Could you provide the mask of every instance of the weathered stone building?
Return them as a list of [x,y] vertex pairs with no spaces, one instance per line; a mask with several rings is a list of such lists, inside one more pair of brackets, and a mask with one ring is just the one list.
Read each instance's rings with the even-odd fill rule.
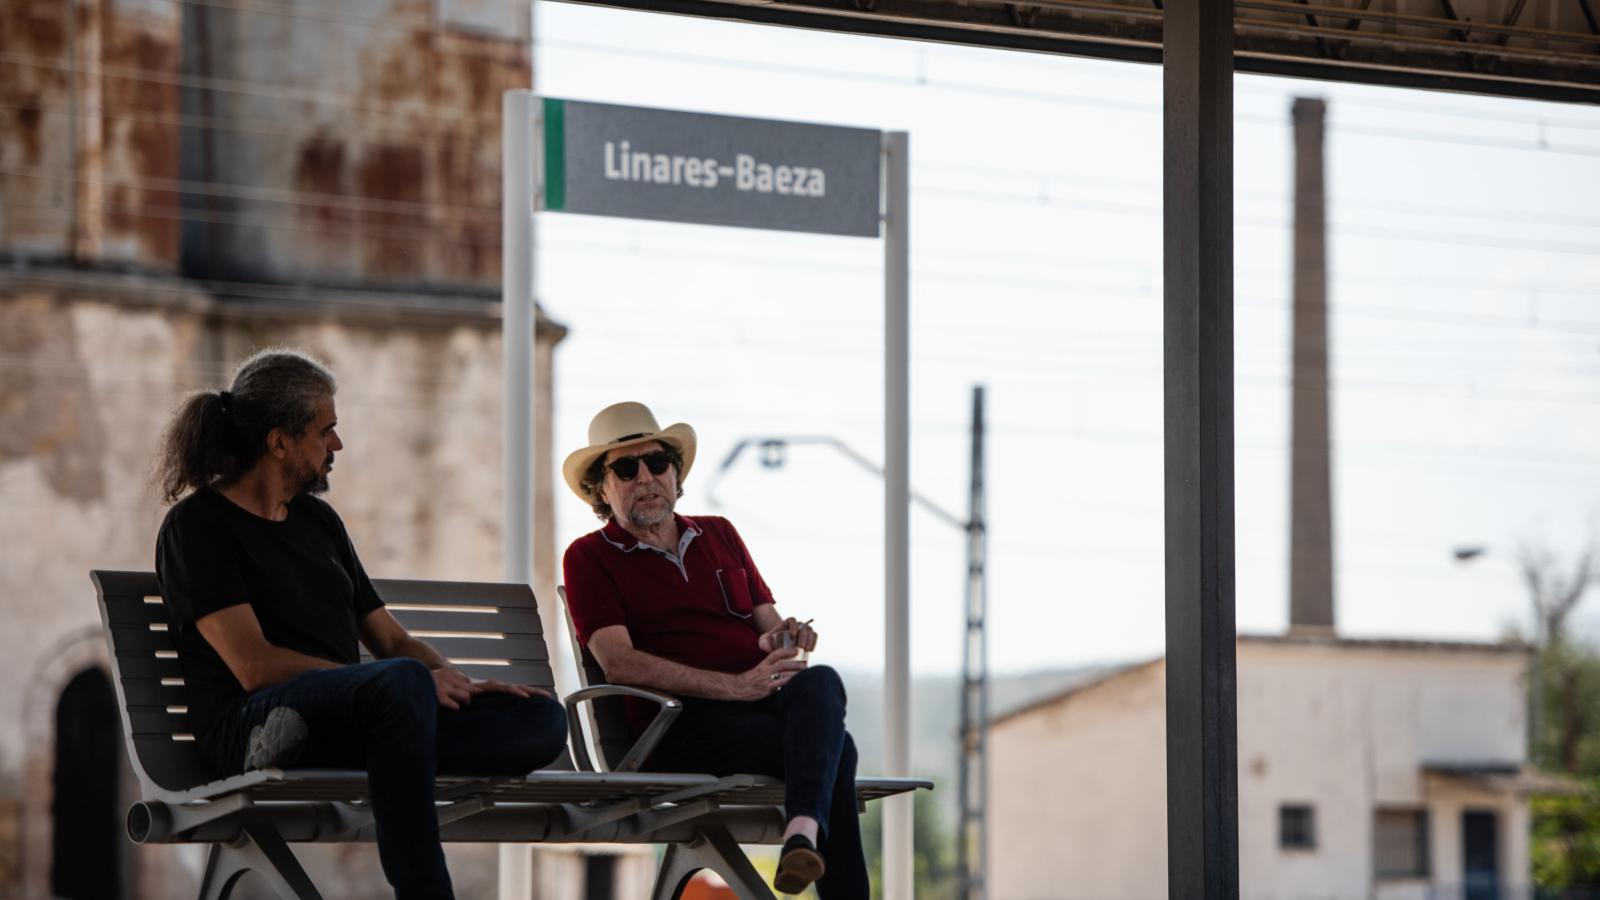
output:
[[[487,4],[433,0],[285,0],[268,4],[173,3],[168,0],[12,0],[0,5],[0,599],[0,651],[11,675],[0,684],[0,743],[0,896],[182,896],[193,892],[203,858],[201,847],[133,848],[120,834],[129,783],[88,569],[152,567],[154,533],[164,512],[148,482],[153,451],[172,407],[189,390],[222,386],[236,363],[257,347],[287,343],[320,355],[340,377],[339,411],[346,448],[329,497],[344,517],[368,568],[376,576],[495,580],[501,576],[500,162],[500,92],[529,83],[528,0]],[[386,896],[370,845],[296,849],[330,897]],[[536,452],[549,459],[552,353],[564,330],[541,317],[537,326]],[[461,896],[490,896],[497,869],[493,847],[450,848]],[[546,466],[536,479],[536,584],[553,582],[552,489]],[[582,883],[582,859],[557,857],[540,867],[564,886],[543,896],[563,896]],[[69,769],[88,787],[75,791],[55,774]]]

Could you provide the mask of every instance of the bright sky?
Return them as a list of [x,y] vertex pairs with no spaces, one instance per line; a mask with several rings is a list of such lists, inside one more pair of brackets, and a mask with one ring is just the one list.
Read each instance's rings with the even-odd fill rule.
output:
[[[538,8],[538,89],[548,96],[909,131],[912,151],[912,488],[964,516],[971,385],[989,391],[990,665],[1003,672],[1156,656],[1163,646],[1161,400],[1160,70],[1154,67],[831,35],[547,3]],[[1343,634],[1488,639],[1527,619],[1527,598],[1512,562],[1519,541],[1540,540],[1570,557],[1600,523],[1600,109],[1244,76],[1236,80],[1237,618],[1241,632],[1281,631],[1287,616],[1291,98],[1327,98],[1337,618]],[[714,479],[723,457],[744,436],[826,433],[882,461],[882,244],[876,241],[548,214],[539,216],[538,292],[549,314],[572,328],[557,354],[557,459],[583,443],[592,413],[623,398],[649,403],[663,423],[691,422],[702,444],[679,511],[726,514],[740,529],[786,613],[815,618],[824,640],[816,659],[854,670],[882,667],[882,483],[828,449],[793,449],[784,468],[764,470],[751,453]],[[951,672],[961,665],[963,535],[921,511],[912,515],[912,668]],[[565,492],[558,503],[559,548],[598,523]],[[1488,544],[1491,556],[1463,566],[1449,552],[1462,543]],[[1600,635],[1600,591],[1586,602],[1590,633]]]

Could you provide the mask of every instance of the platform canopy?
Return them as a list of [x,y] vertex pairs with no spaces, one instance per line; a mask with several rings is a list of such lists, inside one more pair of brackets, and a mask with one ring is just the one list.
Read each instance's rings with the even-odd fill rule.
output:
[[[1233,0],[1235,71],[1586,103],[1600,102],[1600,0]],[[1035,0],[1027,3],[981,0],[583,0],[594,5],[856,33],[1160,64],[1164,0]]]

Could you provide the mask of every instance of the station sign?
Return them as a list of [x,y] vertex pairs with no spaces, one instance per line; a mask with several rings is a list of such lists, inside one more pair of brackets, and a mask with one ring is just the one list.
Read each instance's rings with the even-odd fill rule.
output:
[[881,131],[543,98],[543,184],[541,208],[548,211],[837,235],[876,237],[880,234]]

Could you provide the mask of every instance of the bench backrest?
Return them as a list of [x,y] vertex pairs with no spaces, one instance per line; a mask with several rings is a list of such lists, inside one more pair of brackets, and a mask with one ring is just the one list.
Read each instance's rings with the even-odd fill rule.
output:
[[[584,705],[588,724],[587,730],[594,740],[595,748],[608,771],[613,770],[633,745],[634,738],[627,722],[623,698],[611,697],[598,699]],[[593,655],[579,640],[569,610],[564,586],[558,586],[557,591],[566,620],[575,659],[577,659],[580,688],[609,684],[605,672]]]
[[[90,573],[98,592],[99,606],[112,660],[112,677],[120,705],[133,768],[148,796],[155,789],[178,793],[214,778],[195,741],[188,717],[188,692],[177,655],[172,623],[153,572],[94,571]],[[398,621],[474,678],[489,678],[553,689],[554,680],[533,594],[527,585],[375,579],[376,589]]]

